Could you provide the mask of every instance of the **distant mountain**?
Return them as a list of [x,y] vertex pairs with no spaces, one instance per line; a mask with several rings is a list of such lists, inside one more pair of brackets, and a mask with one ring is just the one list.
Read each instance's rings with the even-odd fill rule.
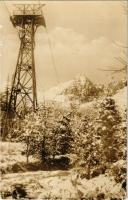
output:
[[[71,103],[74,103],[80,105],[80,110],[84,112],[85,109],[86,111],[86,107],[88,107],[92,106],[93,103],[97,101],[97,99],[101,99],[104,98],[108,91],[110,92],[112,98],[114,98],[118,106],[123,109],[126,105],[126,101],[127,97],[126,98],[127,93],[124,80],[120,81],[115,81],[115,80],[109,85],[108,83],[108,86],[98,85],[95,84],[91,81],[85,76],[78,76],[72,80],[68,81],[69,82],[62,83],[57,86],[50,89],[44,93],[44,98],[40,93],[40,102],[43,102],[44,100],[49,101],[55,102],[59,105],[63,107],[69,107]],[[109,87],[108,88],[108,89],[105,88]]]
[[70,80],[70,81],[62,83],[55,87],[51,88],[47,91],[46,91],[44,95],[45,95],[46,100],[51,100],[64,101],[66,100],[67,102],[68,98],[68,96],[67,98],[65,94],[64,96],[64,91],[72,86],[74,82],[74,80]]
[[52,88],[47,91],[46,91],[44,95],[46,100],[51,100],[61,102],[65,102],[63,103],[75,101],[80,103],[84,102],[88,102],[93,100],[93,99],[98,97],[100,92],[102,92],[103,89],[101,85],[97,85],[94,83],[89,79],[85,76],[77,76],[77,77],[70,81],[60,84],[57,86]]

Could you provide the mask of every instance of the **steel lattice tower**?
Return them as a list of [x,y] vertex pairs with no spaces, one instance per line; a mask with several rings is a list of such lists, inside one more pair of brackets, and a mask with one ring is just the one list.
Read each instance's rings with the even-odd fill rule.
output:
[[19,4],[15,5],[16,8],[17,9],[13,11],[13,14],[10,19],[14,27],[16,27],[18,31],[20,40],[20,47],[17,62],[15,71],[12,84],[8,107],[9,112],[15,113],[18,114],[20,109],[24,114],[26,111],[26,105],[28,105],[33,108],[34,112],[37,108],[37,95],[36,84],[35,63],[34,57],[35,37],[35,33],[39,25],[40,26],[45,26],[45,21],[42,12],[42,6],[44,5],[32,4]]

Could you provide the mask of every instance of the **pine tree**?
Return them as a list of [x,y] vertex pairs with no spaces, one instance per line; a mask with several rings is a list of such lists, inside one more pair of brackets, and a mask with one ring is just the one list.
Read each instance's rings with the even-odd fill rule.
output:
[[78,137],[77,138],[77,153],[80,159],[80,165],[86,168],[86,178],[90,179],[91,177],[91,175],[96,166],[99,164],[100,158],[100,150],[98,141],[97,136],[95,131],[95,127],[94,122],[89,115],[85,115],[83,119],[82,118],[81,126],[79,132],[80,133]]
[[119,145],[118,147],[119,141],[118,134],[119,126],[120,122],[121,124],[121,118],[119,113],[115,104],[115,102],[112,98],[108,97],[106,99],[102,101],[101,106],[99,113],[100,124],[101,128],[99,132],[101,136],[102,152],[103,160],[105,160],[107,162],[114,162],[118,160],[118,151]]

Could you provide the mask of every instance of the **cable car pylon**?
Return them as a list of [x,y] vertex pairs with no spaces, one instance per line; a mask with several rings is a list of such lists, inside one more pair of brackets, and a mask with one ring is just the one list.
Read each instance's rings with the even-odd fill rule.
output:
[[17,62],[15,71],[12,83],[9,101],[8,106],[8,112],[19,115],[20,111],[24,115],[25,115],[27,106],[28,106],[33,109],[34,112],[37,108],[38,104],[37,99],[36,78],[35,65],[34,55],[35,41],[35,35],[36,31],[39,26],[46,26],[45,24],[45,20],[42,13],[42,6],[44,5],[38,4],[14,4],[16,10],[13,11],[13,15],[10,18],[11,21],[14,27],[17,28],[19,34],[20,42],[20,47]]

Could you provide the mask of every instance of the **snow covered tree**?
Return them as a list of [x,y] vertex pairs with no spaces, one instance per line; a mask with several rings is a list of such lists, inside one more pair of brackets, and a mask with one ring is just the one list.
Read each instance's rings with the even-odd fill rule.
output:
[[58,122],[57,127],[55,127],[54,132],[54,136],[56,139],[56,151],[58,155],[62,155],[69,154],[71,150],[73,140],[73,136],[70,125],[70,118],[63,116],[62,120]]
[[97,131],[101,137],[102,152],[103,160],[104,161],[109,162],[113,162],[117,161],[118,157],[119,145],[118,130],[119,132],[119,124],[121,123],[121,119],[120,114],[116,106],[115,102],[112,98],[108,97],[101,102],[100,107],[99,114],[99,118],[98,123],[99,121],[100,125]]
[[78,165],[79,165],[85,169],[85,177],[89,179],[90,179],[95,169],[99,166],[100,160],[100,146],[99,139],[95,131],[95,119],[93,119],[88,113],[82,117],[81,122],[82,123],[77,122],[79,127],[76,132],[75,136],[74,151],[77,154],[78,158]]

